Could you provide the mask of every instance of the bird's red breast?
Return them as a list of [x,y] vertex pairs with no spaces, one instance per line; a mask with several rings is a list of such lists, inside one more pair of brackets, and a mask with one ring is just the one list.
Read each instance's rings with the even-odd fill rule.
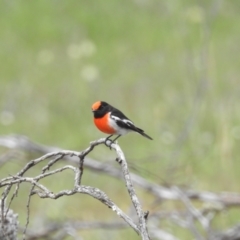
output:
[[109,125],[109,120],[108,120],[110,117],[110,113],[106,113],[103,117],[99,118],[94,118],[94,122],[97,128],[101,131],[108,134],[114,134],[116,132],[115,129],[110,126]]

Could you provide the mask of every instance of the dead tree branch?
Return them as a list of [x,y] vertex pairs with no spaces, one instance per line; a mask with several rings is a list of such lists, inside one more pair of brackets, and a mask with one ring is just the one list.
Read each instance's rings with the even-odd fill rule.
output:
[[[90,146],[82,152],[71,151],[65,150],[48,153],[39,158],[30,161],[15,175],[4,178],[0,180],[0,187],[6,187],[2,194],[1,203],[2,209],[6,208],[4,204],[9,194],[12,187],[15,186],[15,191],[11,198],[10,202],[14,199],[17,194],[19,186],[23,182],[31,184],[32,188],[29,194],[29,198],[36,193],[41,198],[47,198],[56,199],[65,196],[69,196],[78,193],[86,194],[100,201],[114,211],[119,216],[145,240],[149,240],[147,229],[145,216],[140,203],[133,187],[126,160],[121,148],[116,144],[112,144],[111,146],[116,152],[121,166],[125,181],[129,194],[138,216],[138,222],[137,224],[126,214],[102,191],[100,189],[89,186],[81,185],[81,180],[83,173],[84,158],[89,153],[98,145],[105,143],[105,138],[90,143]],[[57,193],[53,193],[50,189],[38,182],[41,179],[49,177],[66,170],[74,171],[74,185],[72,190],[63,190]],[[79,167],[76,167],[69,165],[50,171],[49,170],[56,162],[66,156],[70,158],[74,156],[79,159]],[[51,157],[55,157],[54,159],[49,161],[42,169],[42,173],[34,177],[25,177],[24,174],[30,169],[47,159],[53,158]],[[6,218],[6,215],[2,215],[2,219]]]
[[[177,238],[171,234],[159,228],[162,220],[168,220],[178,226],[189,230],[195,239],[224,239],[235,240],[238,235],[237,226],[225,231],[213,231],[211,224],[212,220],[220,212],[231,207],[240,207],[240,193],[224,192],[216,193],[205,191],[199,191],[184,189],[174,186],[165,187],[149,181],[136,174],[131,174],[131,179],[125,157],[118,145],[113,144],[112,148],[116,151],[117,159],[121,166],[122,171],[110,163],[102,163],[91,158],[87,155],[97,146],[105,141],[105,138],[91,143],[83,152],[70,151],[38,144],[31,141],[27,137],[16,135],[0,136],[0,146],[7,148],[8,152],[17,154],[12,158],[16,158],[20,153],[21,160],[25,152],[38,153],[44,155],[29,162],[16,174],[0,179],[0,187],[5,187],[2,196],[2,202],[8,198],[8,205],[4,204],[6,209],[2,212],[2,220],[6,215],[11,203],[17,195],[19,187],[23,182],[28,183],[32,186],[29,194],[27,206],[27,222],[25,228],[28,226],[29,218],[30,201],[33,194],[37,195],[41,198],[47,198],[56,199],[65,196],[73,195],[78,193],[87,194],[103,203],[114,211],[124,220],[125,226],[129,226],[135,230],[143,239],[149,239],[146,224],[146,218],[148,217],[149,233],[154,238],[164,240],[176,240]],[[84,172],[84,168],[119,179],[124,179],[126,185],[137,216],[133,218],[124,213],[104,192],[97,188],[80,184]],[[162,200],[177,200],[182,202],[185,210],[181,209],[170,211],[151,212],[149,218],[148,213],[144,213],[135,192],[133,185],[140,187],[148,193],[155,197],[155,202],[162,202]],[[55,192],[39,182],[42,179],[50,178],[56,174],[60,174],[64,171],[69,171],[73,173],[73,185],[72,189]],[[32,231],[25,233],[26,239],[37,238],[38,234],[46,234],[46,238],[51,235],[51,239],[63,239],[71,233],[72,237],[76,233],[77,229],[81,229],[80,224],[78,228],[74,223],[55,231],[47,226],[40,232]],[[32,177],[26,176],[27,171],[47,160],[40,173]],[[54,169],[52,168],[58,161],[63,160],[68,164],[60,168]],[[192,202],[197,199],[198,205],[203,202],[202,206],[197,208]],[[97,224],[90,226],[97,228]],[[105,224],[103,221],[100,225]],[[14,187],[13,191],[9,191]]]
[[[219,205],[223,207],[236,206],[240,206],[240,193],[235,193],[229,192],[215,193],[206,191],[184,190],[180,190],[190,199],[208,203],[213,203]],[[29,152],[33,152],[41,154],[46,154],[50,152],[61,152],[62,149],[55,147],[47,146],[35,143],[30,140],[25,136],[19,135],[8,135],[6,136],[0,136],[0,146],[2,146],[14,150],[20,150]],[[151,193],[158,198],[162,200],[181,200],[178,193],[170,187],[165,187],[148,181],[137,174],[131,173],[131,179],[134,184],[142,188]],[[115,167],[109,164],[102,163],[87,156],[86,155],[84,163],[84,167],[99,173],[107,174],[115,178],[120,179],[122,178],[122,173]],[[62,159],[68,160],[71,164],[79,164],[79,160],[78,156],[72,155],[63,155]],[[87,149],[84,151],[90,151]]]

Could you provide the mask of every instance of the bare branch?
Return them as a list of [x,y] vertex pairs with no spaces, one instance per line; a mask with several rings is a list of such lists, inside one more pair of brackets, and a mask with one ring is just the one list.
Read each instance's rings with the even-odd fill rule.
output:
[[[216,193],[204,191],[201,192],[193,190],[182,190],[186,196],[190,199],[222,205],[223,207],[234,206],[240,206],[240,194],[238,193],[227,192],[221,193]],[[0,136],[0,145],[12,149],[17,149],[32,152],[36,152],[42,154],[46,154],[50,152],[62,152],[62,149],[54,147],[42,145],[33,142],[29,140],[26,136],[16,135],[10,135],[6,136]],[[158,198],[164,200],[181,200],[176,192],[170,187],[165,187],[148,181],[137,174],[131,173],[131,178],[133,183],[150,192]],[[107,174],[113,177],[122,179],[122,175],[117,168],[109,164],[103,163],[100,162],[85,156],[86,158],[84,162],[85,167],[97,172]],[[62,158],[72,163],[79,164],[79,156],[76,156],[78,152],[74,152],[75,153],[73,156],[65,154]],[[89,151],[89,148],[85,150]]]
[[[193,190],[186,190],[175,187],[164,187],[154,183],[150,182],[136,174],[129,174],[127,163],[123,152],[117,144],[112,144],[112,149],[116,150],[118,162],[121,164],[122,171],[109,163],[103,163],[95,160],[88,157],[88,154],[97,146],[105,142],[105,139],[100,139],[89,144],[91,145],[81,152],[62,150],[58,148],[45,146],[33,143],[25,137],[19,136],[7,136],[5,137],[0,137],[0,145],[7,147],[11,147],[13,151],[28,150],[26,151],[37,152],[44,155],[39,158],[35,159],[26,164],[16,175],[6,177],[0,180],[0,187],[6,187],[3,192],[1,202],[5,203],[6,197],[10,195],[10,189],[15,186],[15,190],[10,200],[7,210],[4,214],[6,215],[10,205],[17,195],[19,186],[23,182],[29,183],[32,187],[29,193],[27,207],[29,215],[31,195],[35,194],[42,198],[47,198],[56,199],[63,196],[70,196],[78,193],[87,194],[95,198],[103,203],[114,211],[132,228],[144,239],[149,239],[146,226],[146,219],[147,214],[142,211],[142,208],[134,190],[133,184],[142,188],[156,197],[156,202],[160,200],[181,200],[186,208],[185,211],[176,210],[166,214],[164,212],[156,213],[152,213],[148,218],[150,227],[149,231],[154,238],[161,239],[177,239],[170,234],[159,229],[160,219],[167,218],[179,226],[190,230],[196,239],[204,239],[198,228],[195,227],[195,221],[199,221],[209,238],[211,238],[213,232],[210,225],[215,213],[232,206],[240,206],[240,194],[227,192],[215,193],[205,191],[201,192]],[[84,169],[84,167],[122,180],[122,174],[138,218],[134,220],[127,215],[103,192],[99,189],[88,186],[81,185],[81,181]],[[72,171],[74,176],[73,188],[55,193],[37,181],[47,178],[66,170]],[[27,171],[48,159],[48,160],[41,173],[31,178],[24,176]],[[197,200],[201,202],[208,203],[207,208],[198,209],[192,204],[191,200]],[[49,170],[62,158],[70,164],[53,170]],[[62,239],[69,233],[62,229],[57,235],[56,239]],[[74,234],[75,228],[70,227],[72,234]],[[1,207],[3,209],[4,203]]]
[[139,221],[139,226],[142,237],[142,239],[149,239],[149,236],[147,230],[145,214],[143,211],[140,203],[133,187],[133,186],[128,168],[126,159],[125,158],[124,154],[118,144],[112,144],[111,147],[116,150],[118,157],[118,161],[120,162],[128,191],[131,198],[133,204],[137,213]]
[[[83,172],[84,157],[93,150],[95,146],[106,142],[104,138],[90,143],[90,146],[86,150],[79,152],[64,150],[51,152],[44,155],[27,163],[16,175],[7,177],[0,180],[0,187],[6,187],[4,191],[1,199],[3,206],[6,198],[9,194],[11,188],[15,185],[16,188],[10,202],[14,199],[18,191],[19,185],[24,182],[30,183],[32,187],[29,194],[27,205],[28,212],[27,221],[24,232],[25,235],[29,220],[29,208],[31,196],[36,193],[41,198],[47,198],[56,199],[63,196],[69,196],[78,193],[86,194],[100,201],[114,211],[119,216],[127,222],[129,226],[133,228],[137,233],[141,235],[144,240],[149,240],[148,236],[145,216],[132,184],[125,157],[120,147],[116,144],[112,144],[112,148],[116,150],[117,155],[121,162],[122,169],[127,188],[139,219],[139,225],[136,225],[132,219],[128,216],[102,191],[100,189],[89,186],[80,185]],[[68,169],[74,171],[74,185],[72,190],[63,190],[57,193],[54,193],[45,186],[39,183],[39,180],[59,173]],[[76,167],[69,165],[50,171],[49,170],[56,162],[66,156],[71,157],[76,156],[79,160],[79,167]],[[42,169],[42,173],[34,177],[25,177],[23,176],[27,171],[43,161],[53,157],[55,158],[49,161]],[[3,215],[1,219],[4,219]]]

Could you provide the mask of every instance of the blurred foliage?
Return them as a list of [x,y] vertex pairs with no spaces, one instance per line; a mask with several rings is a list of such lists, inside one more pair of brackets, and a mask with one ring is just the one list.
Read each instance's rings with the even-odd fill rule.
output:
[[[0,80],[0,134],[9,134],[14,133],[26,135],[32,140],[45,144],[54,145],[67,149],[81,150],[88,146],[90,141],[103,136],[92,123],[91,104],[97,100],[104,100],[121,109],[139,126],[155,139],[151,142],[134,133],[118,140],[130,163],[148,171],[142,173],[144,177],[161,184],[176,184],[200,190],[219,191],[240,191],[239,183],[240,127],[240,113],[239,109],[240,91],[239,77],[240,73],[239,47],[240,37],[239,25],[240,19],[240,1],[204,0],[199,1],[181,0],[168,1],[146,0],[123,0],[75,1],[51,0],[32,1],[2,0],[0,4],[0,59],[1,63]],[[60,220],[71,217],[82,220],[95,219],[103,213],[105,219],[116,219],[115,215],[100,204],[86,196],[73,196],[56,201],[43,200],[32,202],[31,225],[39,224],[39,217]],[[100,187],[110,195],[122,207],[127,210],[129,202],[123,183],[89,172],[84,173],[84,184]],[[238,210],[224,213],[215,224],[217,229],[233,225],[240,218]],[[1,177],[16,173],[24,164],[23,160],[16,159],[0,168]],[[100,161],[112,160],[114,156],[104,145],[90,155]],[[60,181],[50,183],[52,189],[68,187],[72,175],[64,174]],[[110,238],[123,239],[130,235],[132,240],[137,238],[132,230],[108,233]],[[20,221],[23,225],[26,219],[20,211],[25,211],[26,200],[17,201],[13,204],[20,214]],[[179,237],[189,238],[188,232],[167,223],[168,228]],[[84,239],[101,239],[101,231],[83,233]],[[144,199],[144,207],[152,212],[151,203]],[[159,209],[172,208],[172,204],[163,203]]]

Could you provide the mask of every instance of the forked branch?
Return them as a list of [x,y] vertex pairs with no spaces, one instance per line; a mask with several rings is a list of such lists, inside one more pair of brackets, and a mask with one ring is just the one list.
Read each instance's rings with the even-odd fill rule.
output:
[[[31,184],[32,187],[30,191],[27,206],[29,207],[29,203],[32,195],[36,194],[41,198],[47,198],[56,199],[65,196],[73,195],[79,193],[86,194],[100,201],[114,211],[119,216],[145,240],[149,239],[146,223],[146,215],[143,211],[139,200],[134,189],[126,160],[123,152],[117,143],[111,144],[111,148],[116,151],[118,162],[120,163],[126,186],[132,202],[138,217],[138,221],[137,223],[120,209],[107,195],[106,193],[99,189],[89,186],[81,185],[81,181],[84,169],[84,159],[97,145],[105,143],[105,139],[104,138],[91,142],[89,147],[81,152],[63,150],[50,153],[44,155],[27,163],[17,174],[4,178],[0,180],[0,187],[6,187],[2,194],[1,202],[2,214],[1,219],[5,218],[11,203],[17,195],[20,184],[24,182]],[[74,172],[74,183],[72,189],[63,190],[57,193],[55,193],[42,184],[40,184],[38,180],[46,178],[67,170]],[[79,160],[79,166],[77,167],[69,165],[50,171],[50,168],[60,160],[67,156],[71,157],[76,156]],[[26,172],[45,160],[48,159],[52,159],[42,168],[42,172],[38,175],[34,177],[25,177]],[[5,204],[7,198],[10,198],[10,201],[7,208]],[[15,187],[12,196],[10,197],[10,190]],[[24,233],[25,233],[29,220],[28,216],[26,226]],[[28,214],[29,216],[29,210],[28,208]]]

